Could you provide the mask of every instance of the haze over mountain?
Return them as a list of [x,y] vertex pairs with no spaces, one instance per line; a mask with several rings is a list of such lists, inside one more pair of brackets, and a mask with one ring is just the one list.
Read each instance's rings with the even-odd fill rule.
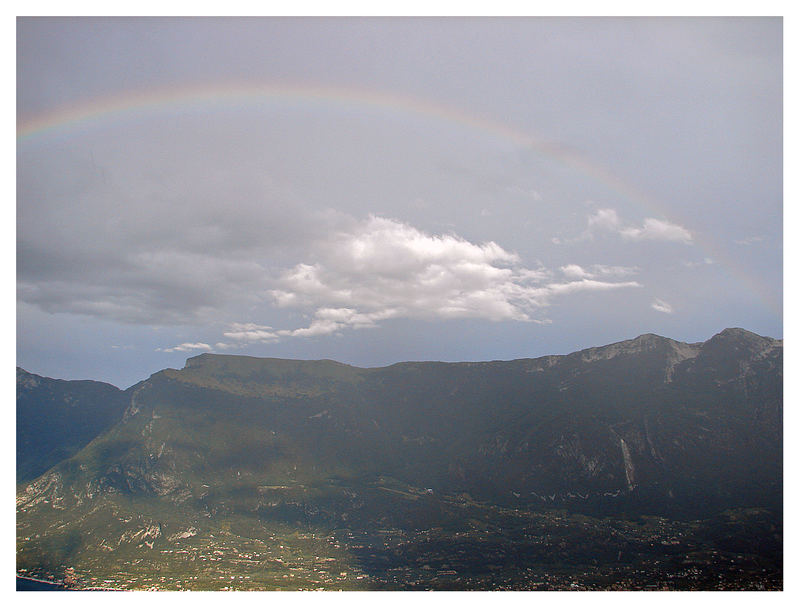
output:
[[129,389],[127,410],[117,424],[18,492],[18,569],[63,577],[66,567],[83,587],[104,579],[108,586],[190,588],[568,588],[572,585],[608,589],[624,578],[626,589],[655,584],[675,588],[772,588],[782,585],[782,341],[729,328],[702,343],[687,344],[652,334],[563,356],[474,363],[414,362],[367,370],[327,360],[303,361],[205,354],[187,359],[184,369],[165,369]]

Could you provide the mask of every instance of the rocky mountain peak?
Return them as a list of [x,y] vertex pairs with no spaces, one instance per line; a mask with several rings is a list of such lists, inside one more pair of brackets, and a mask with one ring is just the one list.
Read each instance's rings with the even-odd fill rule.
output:
[[680,342],[651,333],[647,333],[630,340],[619,342],[605,346],[592,348],[579,352],[583,361],[591,361],[609,359],[621,356],[633,356],[648,353],[662,352],[673,362],[696,356],[699,346]]
[[16,378],[18,390],[21,388],[34,388],[38,386],[39,382],[36,375],[32,374],[21,368],[17,366]]
[[732,343],[737,342],[745,344],[756,344],[773,343],[778,341],[769,337],[759,335],[741,328],[727,328],[710,338],[709,342],[721,342]]
[[711,353],[719,351],[731,354],[763,354],[776,348],[782,346],[782,340],[777,340],[773,338],[761,336],[740,328],[727,328],[714,336],[704,343],[704,351]]

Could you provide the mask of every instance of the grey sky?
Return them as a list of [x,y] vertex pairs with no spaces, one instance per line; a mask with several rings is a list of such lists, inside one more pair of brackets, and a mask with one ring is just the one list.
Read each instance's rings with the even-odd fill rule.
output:
[[782,21],[756,18],[518,19],[34,19],[18,20],[18,365],[45,376],[104,379],[124,387],[204,350],[278,357],[331,358],[359,365],[381,365],[408,359],[477,360],[560,353],[653,332],[695,342],[731,325],[782,338]]

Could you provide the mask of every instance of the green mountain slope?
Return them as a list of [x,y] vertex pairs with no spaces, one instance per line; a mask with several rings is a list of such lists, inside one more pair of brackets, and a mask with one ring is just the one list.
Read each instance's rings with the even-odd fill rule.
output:
[[[574,584],[606,588],[629,572],[629,589],[653,583],[635,579],[643,564],[668,562],[673,588],[709,588],[730,575],[731,585],[780,584],[782,473],[782,342],[740,330],[726,330],[704,343],[686,344],[652,335],[564,356],[486,363],[403,363],[384,368],[360,369],[330,361],[295,361],[212,355],[190,358],[183,370],[164,370],[129,390],[130,402],[121,422],[18,493],[18,567],[28,572],[58,573],[72,565],[85,581],[104,576],[113,586],[210,587],[279,588],[568,588]],[[721,578],[712,560],[725,548],[737,551],[736,568]],[[706,583],[692,578],[697,569],[710,575]]]
[[95,437],[119,421],[127,404],[127,399],[122,391],[109,384],[92,381],[68,381],[46,378],[32,374],[17,367],[17,400],[16,404],[17,436],[17,483],[33,480],[59,462],[74,455]]

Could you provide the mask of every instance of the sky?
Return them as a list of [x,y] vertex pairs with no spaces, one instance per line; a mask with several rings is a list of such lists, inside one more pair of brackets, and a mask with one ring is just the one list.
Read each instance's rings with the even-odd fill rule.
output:
[[186,358],[205,352],[339,361],[369,368],[409,360],[476,361],[563,354],[652,332],[688,342],[704,341],[728,326],[783,338],[783,24],[779,18],[660,18],[22,18],[17,20],[17,366],[55,378],[103,380],[125,388],[166,367],[182,368]]

